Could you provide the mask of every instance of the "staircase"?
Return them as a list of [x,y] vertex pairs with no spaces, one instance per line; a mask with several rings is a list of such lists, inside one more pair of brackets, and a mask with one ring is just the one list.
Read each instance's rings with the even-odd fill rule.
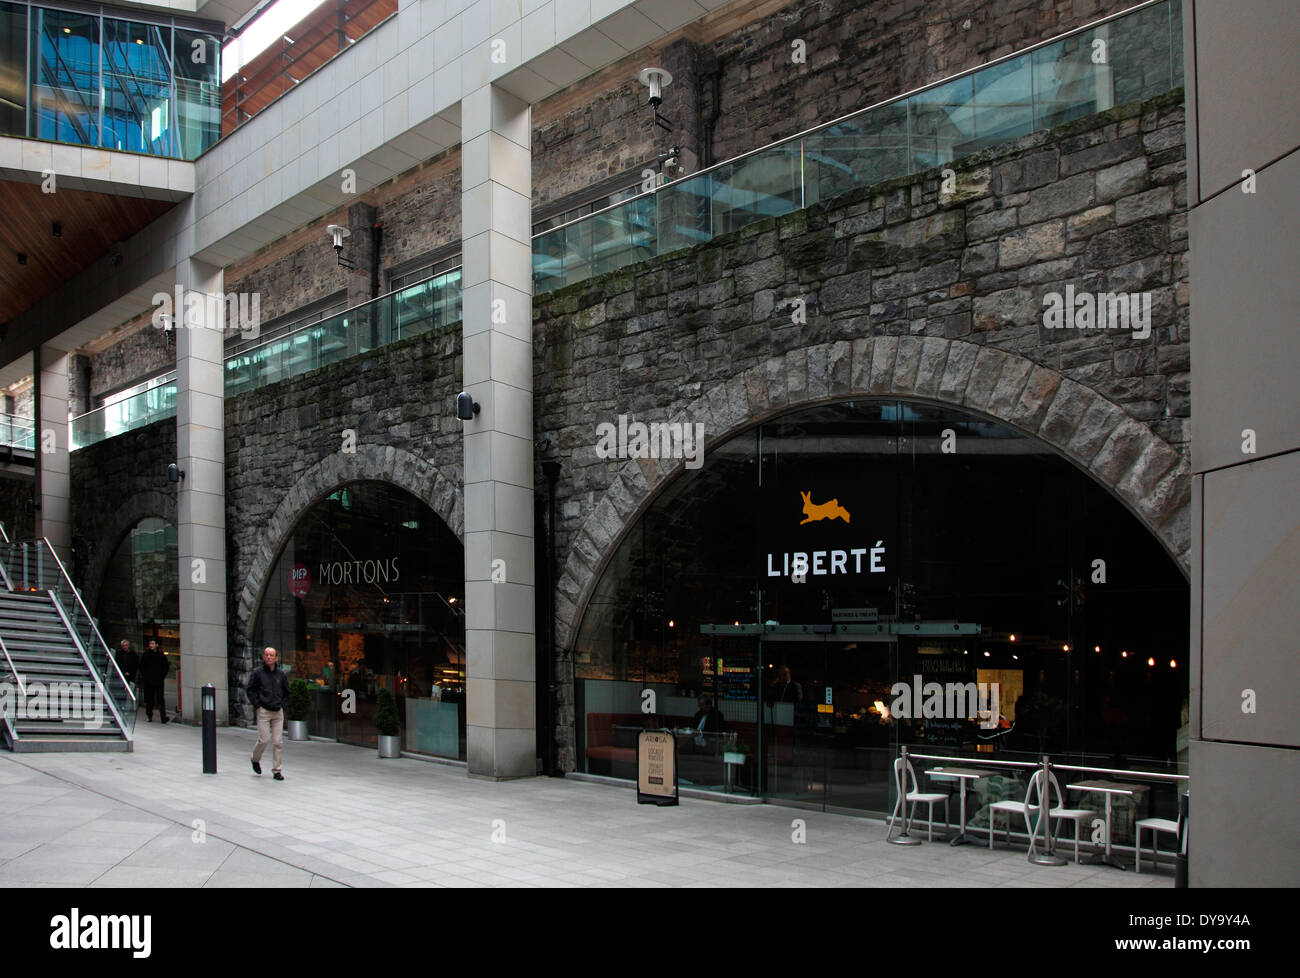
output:
[[0,691],[0,743],[12,752],[95,751],[131,751],[136,708],[133,696],[56,554],[45,539],[20,545],[0,539]]

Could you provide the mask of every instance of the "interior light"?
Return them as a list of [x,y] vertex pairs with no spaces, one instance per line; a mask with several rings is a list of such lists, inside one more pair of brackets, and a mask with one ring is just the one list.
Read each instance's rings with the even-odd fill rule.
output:
[[733,623],[734,626],[739,627],[740,624],[738,620],[735,620]]
[[986,649],[983,653],[985,657],[991,657],[991,653],[987,650]]
[[453,596],[449,599],[449,603],[453,605],[457,603],[457,598]]
[[668,623],[667,623],[669,628],[674,628],[675,626],[675,622],[673,619],[669,619]]
[[1063,651],[1067,653],[1071,650],[1068,644],[1064,644],[1066,645],[1063,645]]
[[1149,658],[1147,663],[1149,667],[1155,667],[1155,662],[1154,657],[1149,657]]
[[1010,639],[1011,643],[1016,641],[1016,637],[1014,633],[1010,635]]
[[1094,648],[1094,652],[1096,653],[1100,653],[1101,651],[1100,646],[1095,646]]
[[1175,659],[1171,659],[1169,664],[1171,669],[1177,667],[1177,663]]
[[1126,659],[1128,657],[1128,653],[1125,649],[1121,654],[1121,657]]
[[63,33],[65,34],[69,34],[71,33],[71,29],[67,27],[63,27]]
[[1018,655],[1014,654],[1012,654],[1012,656],[1013,660],[1018,661]]

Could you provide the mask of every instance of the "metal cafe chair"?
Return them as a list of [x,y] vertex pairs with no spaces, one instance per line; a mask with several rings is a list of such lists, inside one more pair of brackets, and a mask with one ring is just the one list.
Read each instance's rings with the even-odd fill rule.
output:
[[[1006,834],[1009,845],[1011,832],[1011,814],[1016,813],[1023,815],[1030,838],[1030,854],[1035,853],[1038,827],[1041,819],[1040,815],[1044,772],[1040,769],[1035,771],[1028,784],[1024,801],[1005,800],[990,804],[989,847],[992,852],[997,812],[1006,812],[1008,816]],[[1063,802],[1065,796],[1054,774],[1048,773],[1048,788],[1049,818],[1058,820],[1054,837],[1059,834],[1061,821],[1069,820],[1074,822],[1074,853],[1077,865],[1080,858],[1080,823],[1096,814],[1090,810],[1065,808]],[[1053,791],[1058,805],[1050,808]],[[1031,813],[1035,818],[1034,824],[1030,824]]]
[[[895,783],[902,787],[901,772],[905,763],[907,778],[905,801],[911,803],[911,814],[906,817],[904,825],[914,819],[916,804],[923,803],[928,805],[927,824],[927,840],[933,842],[933,810],[936,803],[942,802],[945,809],[945,831],[950,830],[949,793],[919,793],[916,774],[911,761],[901,757],[895,759],[893,767]],[[888,831],[892,832],[895,819],[904,803],[904,794],[901,790],[889,820]]]
[[1180,837],[1181,817],[1180,811],[1180,821],[1154,817],[1137,820],[1136,825],[1135,854],[1135,872],[1140,873],[1142,846],[1142,833],[1144,829],[1150,830],[1151,834],[1152,854],[1152,861],[1158,866],[1158,853],[1157,849],[1159,833],[1164,832],[1173,834],[1176,839]]

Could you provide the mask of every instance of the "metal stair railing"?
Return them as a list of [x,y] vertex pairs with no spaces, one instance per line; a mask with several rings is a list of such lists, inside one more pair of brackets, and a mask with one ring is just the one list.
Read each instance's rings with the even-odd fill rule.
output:
[[[115,717],[129,740],[132,734],[136,712],[136,698],[90,613],[55,550],[45,537],[37,541],[38,559],[43,549],[48,550],[58,573],[54,587],[48,590],[60,615],[64,620],[101,686],[106,692]],[[66,614],[57,594],[65,586],[72,596],[71,617]],[[120,685],[121,693],[115,692]]]
[[[128,729],[126,723],[118,709],[117,704],[105,685],[72,623],[69,619],[54,589],[49,589],[47,593],[58,615],[73,641],[75,648],[81,656],[103,700],[108,707],[116,723],[124,738],[129,741],[133,739],[133,731]],[[134,703],[133,695],[130,702]],[[119,669],[118,675],[122,676]],[[130,715],[134,718],[134,712]]]
[[[17,671],[10,657],[2,638],[0,638],[0,653],[2,653],[10,671],[14,678],[19,696],[25,698],[26,694],[26,689],[21,676]],[[0,716],[2,720],[11,745],[20,739],[15,727],[13,718],[9,716],[7,710],[0,709]],[[3,527],[0,525],[0,534],[3,534]]]

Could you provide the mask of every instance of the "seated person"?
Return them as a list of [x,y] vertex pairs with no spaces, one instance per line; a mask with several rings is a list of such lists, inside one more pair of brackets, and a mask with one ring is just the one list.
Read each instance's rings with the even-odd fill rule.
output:
[[692,721],[692,726],[696,729],[697,733],[694,741],[697,747],[704,747],[706,743],[705,733],[721,733],[724,729],[724,717],[706,694],[700,694],[697,700],[699,708]]

